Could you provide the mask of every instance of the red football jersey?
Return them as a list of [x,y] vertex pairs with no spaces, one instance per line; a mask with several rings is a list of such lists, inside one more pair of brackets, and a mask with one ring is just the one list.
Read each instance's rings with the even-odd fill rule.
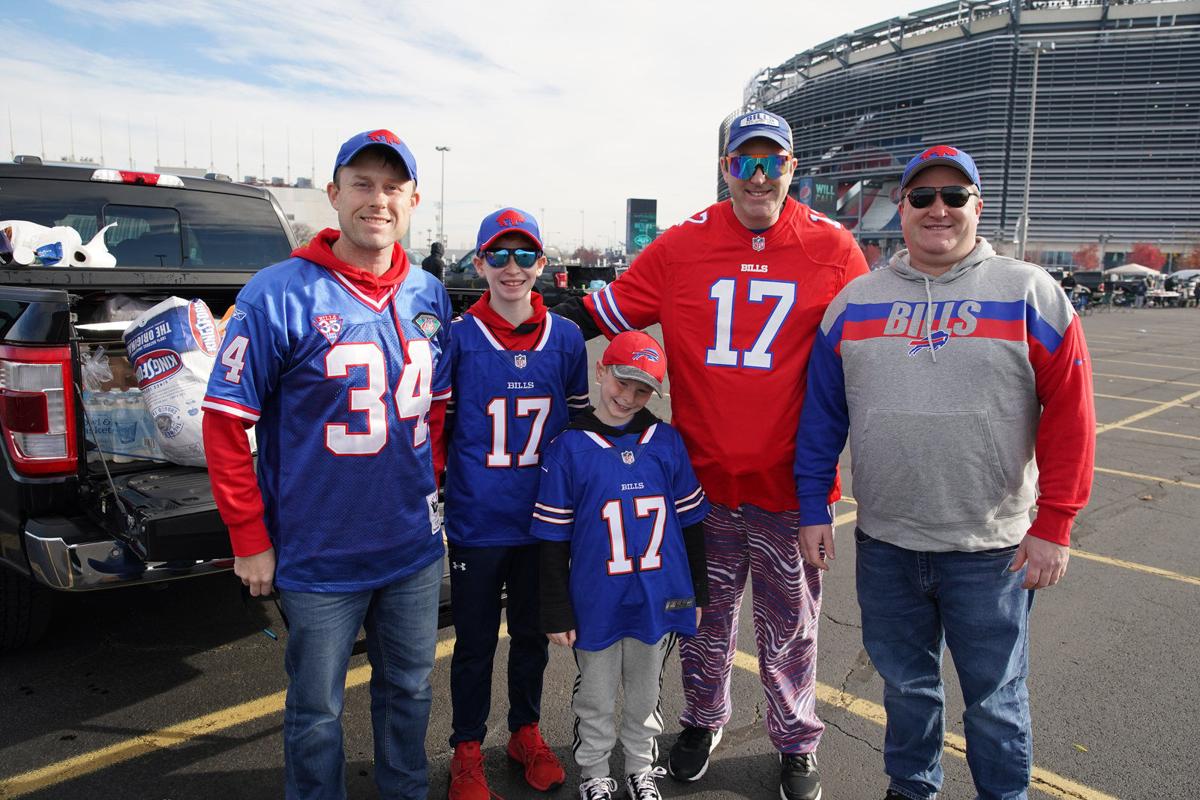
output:
[[585,305],[607,337],[661,322],[672,398],[672,424],[681,432],[697,476],[711,501],[733,508],[747,502],[773,512],[798,508],[793,472],[795,439],[807,377],[807,363],[816,332],[829,301],[850,281],[869,270],[853,237],[841,225],[789,198],[776,224],[759,234],[740,224],[726,200],[667,230],[651,244],[616,282],[586,298]]

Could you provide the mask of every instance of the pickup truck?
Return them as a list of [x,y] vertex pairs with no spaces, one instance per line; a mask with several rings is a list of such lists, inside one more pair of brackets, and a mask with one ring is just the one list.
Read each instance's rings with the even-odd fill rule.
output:
[[[26,220],[47,226],[70,225],[87,241],[106,224],[117,223],[105,236],[117,268],[0,267],[0,434],[5,468],[0,469],[0,653],[34,643],[47,629],[56,592],[82,592],[179,579],[230,569],[233,561],[227,531],[216,511],[206,469],[138,459],[115,461],[102,457],[88,439],[83,401],[83,357],[102,345],[113,361],[123,360],[124,346],[120,333],[98,331],[93,323],[110,314],[114,303],[153,302],[171,295],[203,299],[219,317],[257,269],[288,257],[296,242],[278,203],[267,190],[224,181],[41,163],[39,159],[19,156],[10,164],[0,164],[0,220]],[[444,581],[441,617],[446,618],[448,584]]]

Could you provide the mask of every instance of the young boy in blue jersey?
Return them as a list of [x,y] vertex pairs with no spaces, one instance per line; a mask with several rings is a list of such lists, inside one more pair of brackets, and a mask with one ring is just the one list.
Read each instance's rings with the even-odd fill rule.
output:
[[575,324],[547,311],[533,285],[546,264],[539,228],[532,214],[508,207],[486,216],[479,228],[474,266],[489,286],[483,297],[452,324],[451,382],[445,510],[446,532],[450,545],[452,611],[456,637],[451,666],[452,724],[449,800],[489,800],[481,747],[490,710],[493,663],[498,637],[502,597],[507,592],[509,730],[508,755],[523,766],[525,780],[536,790],[548,791],[563,784],[565,771],[538,731],[543,675],[548,660],[547,643],[538,620],[538,542],[529,532],[538,483],[542,447],[563,429],[569,418],[588,407],[587,358],[582,334]]
[[627,331],[613,338],[595,368],[601,400],[597,408],[574,419],[546,450],[532,532],[541,539],[541,608],[543,628],[555,644],[574,648],[580,673],[571,703],[576,717],[574,753],[582,773],[580,800],[609,800],[618,789],[609,772],[609,757],[618,736],[615,720],[615,700],[620,688],[625,699],[619,736],[625,753],[624,786],[633,800],[656,800],[660,797],[655,779],[667,773],[654,765],[657,755],[656,736],[663,731],[659,702],[664,663],[679,634],[694,635],[708,592],[702,521],[710,509],[677,431],[644,408],[653,390],[661,395],[667,360],[658,342],[641,331]]

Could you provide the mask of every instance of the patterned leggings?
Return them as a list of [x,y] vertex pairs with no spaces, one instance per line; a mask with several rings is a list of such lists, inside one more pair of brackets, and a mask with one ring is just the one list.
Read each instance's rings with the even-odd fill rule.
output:
[[771,742],[779,752],[798,753],[814,752],[824,729],[815,709],[815,665],[822,582],[819,571],[803,563],[798,544],[799,512],[770,512],[745,504],[736,511],[716,504],[704,522],[710,595],[696,637],[679,637],[685,705],[680,721],[681,725],[714,729],[726,725],[731,716],[730,681],[737,640],[737,623],[748,570],[753,579],[753,614],[760,675],[767,701],[766,725]]

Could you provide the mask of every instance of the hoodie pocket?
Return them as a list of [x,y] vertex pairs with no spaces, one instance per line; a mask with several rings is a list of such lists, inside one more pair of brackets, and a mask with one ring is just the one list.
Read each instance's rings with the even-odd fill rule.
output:
[[937,412],[879,409],[869,410],[866,425],[852,448],[853,496],[874,514],[936,525],[980,523],[993,519],[1007,492],[987,411]]

